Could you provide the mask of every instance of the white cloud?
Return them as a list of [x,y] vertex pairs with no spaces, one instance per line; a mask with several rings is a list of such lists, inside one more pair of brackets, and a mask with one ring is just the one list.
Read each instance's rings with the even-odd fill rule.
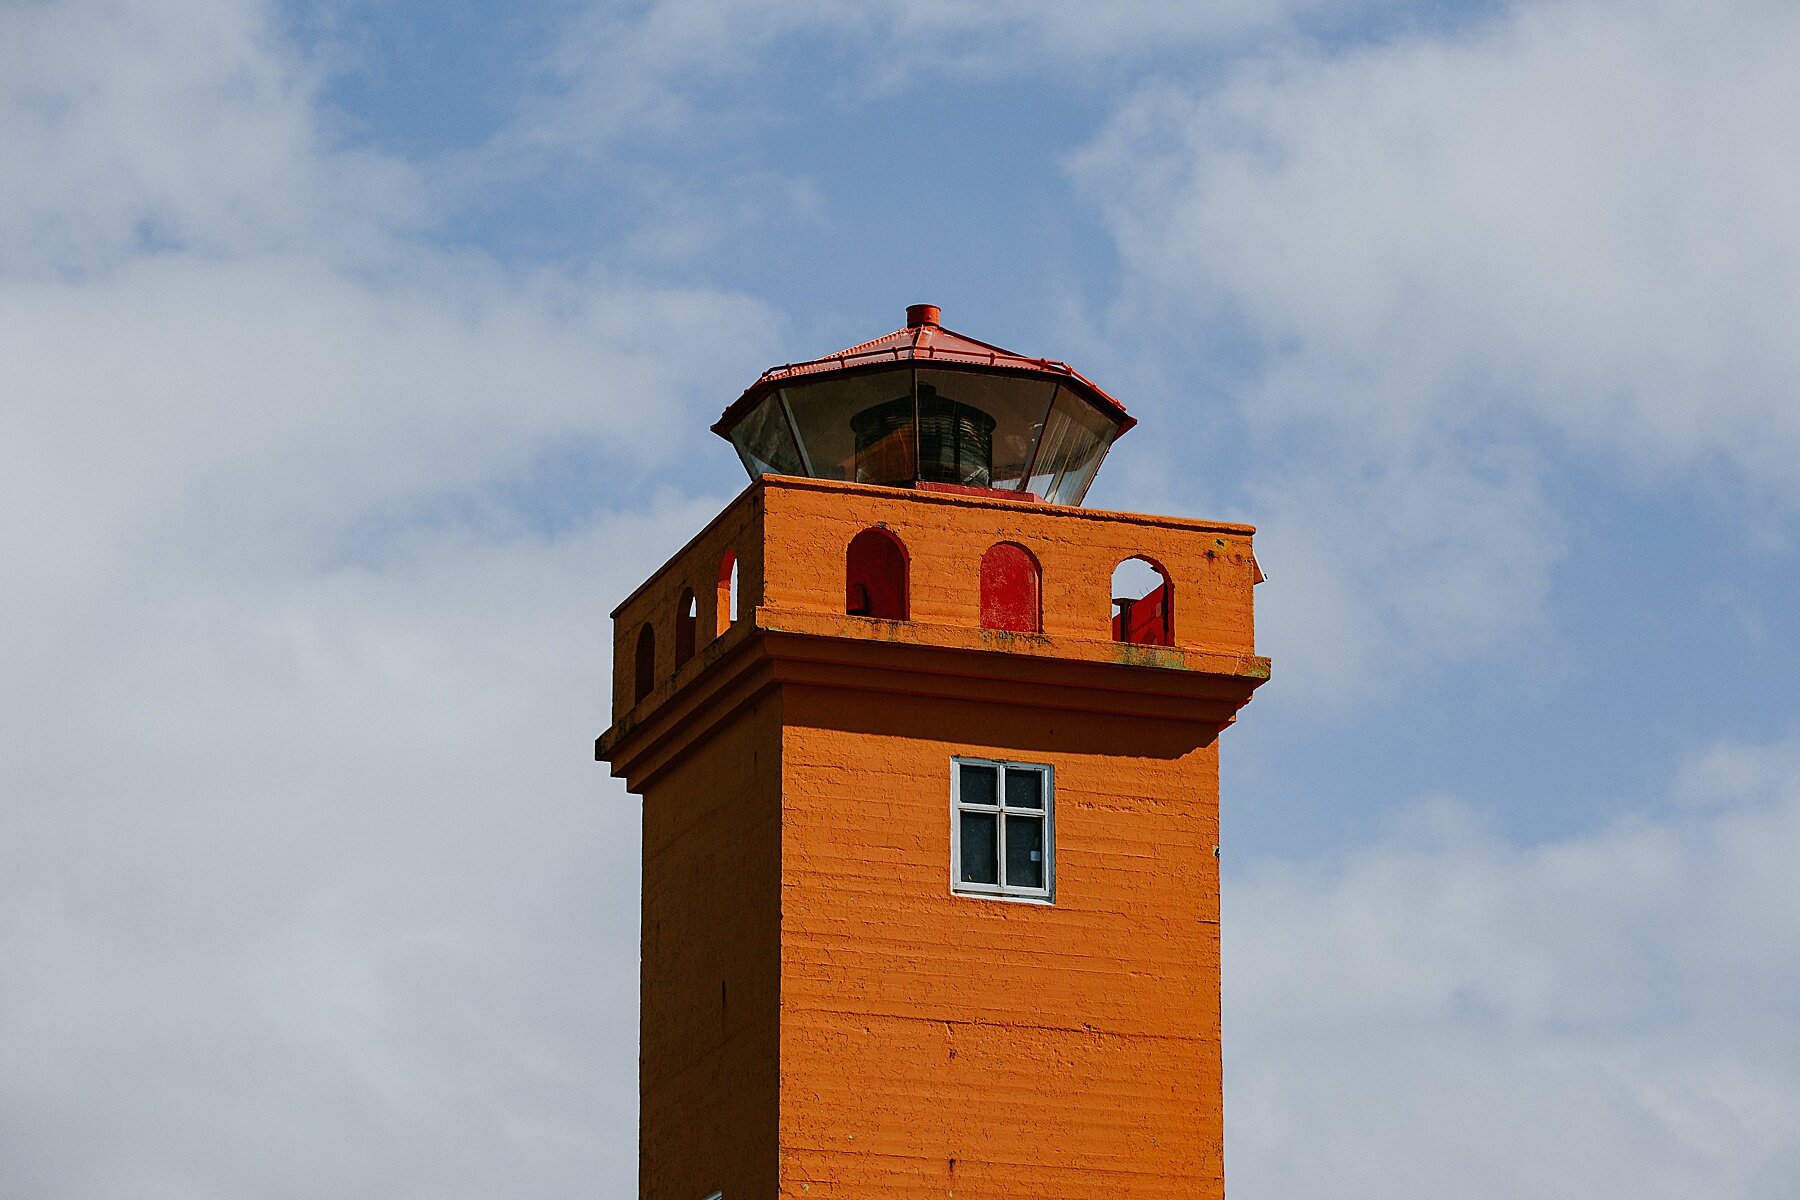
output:
[[[1100,6],[1078,0],[1011,0],[975,5],[936,0],[898,0],[850,5],[827,0],[660,0],[644,5],[598,0],[587,7],[547,63],[552,88],[504,140],[511,147],[559,147],[724,128],[749,116],[769,116],[758,77],[776,51],[811,56],[850,55],[854,65],[819,103],[855,102],[898,89],[923,75],[944,74],[981,79],[1035,74],[1050,66],[1071,82],[1179,50],[1219,56],[1255,37],[1290,38],[1309,22],[1334,22],[1402,8],[1402,0],[1127,0]],[[724,87],[724,104],[708,90]]]
[[1702,812],[1678,808],[1561,842],[1523,848],[1499,842],[1452,801],[1429,803],[1391,839],[1313,863],[1257,864],[1227,886],[1226,939],[1229,1171],[1236,1196],[1437,1197],[1651,1197],[1768,1200],[1800,1189],[1800,961],[1800,900],[1790,863],[1800,840],[1800,752],[1794,744],[1716,749],[1690,770],[1677,792],[1690,796],[1723,757],[1759,759],[1755,772],[1728,772],[1731,807]]
[[1264,650],[1279,661],[1284,693],[1292,685],[1302,698],[1341,701],[1370,693],[1385,694],[1422,666],[1463,658],[1488,646],[1497,637],[1531,628],[1550,588],[1549,572],[1562,553],[1562,520],[1543,496],[1535,462],[1524,454],[1496,447],[1480,453],[1435,439],[1418,442],[1405,454],[1339,446],[1317,449],[1303,470],[1280,468],[1272,479],[1252,486],[1260,558],[1274,583],[1257,593]]
[[1284,58],[1209,96],[1151,93],[1125,114],[1089,161],[1138,185],[1109,201],[1134,268],[1204,304],[1231,303],[1288,352],[1278,356],[1286,377],[1260,397],[1289,409],[1350,410],[1382,432],[1407,432],[1421,419],[1465,420],[1474,405],[1528,402],[1543,421],[1666,464],[1722,452],[1748,468],[1774,469],[1777,457],[1758,443],[1800,435],[1791,405],[1777,404],[1800,367],[1782,319],[1800,296],[1800,220],[1786,200],[1800,180],[1800,153],[1787,135],[1800,111],[1800,86],[1786,66],[1800,39],[1800,16],[1769,4],[1522,5],[1514,16],[1462,41],[1411,39],[1345,55]]
[[[635,1169],[636,809],[588,752],[608,713],[609,606],[723,502],[637,494],[652,466],[667,468],[699,412],[754,368],[772,318],[741,296],[654,287],[589,264],[525,271],[430,239],[442,210],[407,162],[344,151],[323,134],[316,75],[280,37],[272,4],[147,1],[0,6],[0,172],[31,183],[0,195],[0,552],[8,570],[0,646],[0,961],[0,1193],[44,1198],[584,1194],[627,1192]],[[617,473],[584,500],[598,515],[552,521],[506,491],[570,447]]]
[[[1507,640],[1529,626],[1563,540],[1547,513],[1544,455],[1577,457],[1631,481],[1677,484],[1723,465],[1752,495],[1800,505],[1800,353],[1788,327],[1800,301],[1800,143],[1800,85],[1790,65],[1800,44],[1800,14],[1756,0],[1717,4],[1587,2],[1525,5],[1452,36],[1410,36],[1337,53],[1293,51],[1241,67],[1231,82],[1199,94],[1167,85],[1143,92],[1075,162],[1075,171],[1108,217],[1130,274],[1126,315],[1181,324],[1258,348],[1263,365],[1240,388],[1245,413],[1283,455],[1257,496],[1271,571],[1296,554],[1300,574],[1325,579],[1346,608],[1335,619],[1404,662]],[[1434,571],[1494,585],[1486,616],[1472,613],[1460,588],[1442,606],[1421,605],[1397,640],[1372,614],[1385,594],[1431,592]],[[1389,532],[1391,495],[1373,476],[1418,497],[1461,496],[1407,531]],[[1303,649],[1288,654],[1288,680],[1330,691],[1348,671],[1306,661]],[[1275,611],[1271,636],[1305,644]],[[1484,459],[1511,445],[1511,460],[1497,473]]]
[[76,0],[60,3],[31,2],[7,5],[0,48],[0,115],[8,134],[0,144],[0,175],[17,183],[0,196],[0,269],[61,275],[101,267],[149,248],[180,248],[213,255],[282,249],[302,240],[313,250],[360,256],[377,248],[383,228],[417,222],[426,212],[416,178],[399,163],[324,146],[312,102],[321,81],[306,65],[280,48],[271,5],[253,0],[189,0],[157,5]]
[[[556,523],[501,497],[558,446],[591,449],[635,484],[677,452],[692,414],[760,365],[772,318],[741,296],[659,288],[591,264],[529,272],[432,241],[445,203],[407,162],[338,147],[323,130],[317,73],[281,40],[270,4],[73,0],[0,6],[0,172],[31,183],[0,196],[0,557],[7,565],[0,715],[0,1192],[37,1198],[627,1194],[634,1166],[636,810],[585,751],[605,716],[609,605],[723,502],[595,488],[596,516]],[[1232,891],[1233,1184],[1254,1194],[1395,1194],[1391,1179],[1465,1196],[1470,1162],[1517,1182],[1522,1159],[1489,1148],[1531,1144],[1555,1194],[1609,1195],[1603,1164],[1667,1172],[1631,1193],[1771,1197],[1792,1193],[1795,1045],[1771,1012],[1793,1004],[1793,912],[1780,850],[1795,841],[1791,750],[1722,748],[1683,776],[1684,813],[1533,851],[1500,845],[1444,807],[1414,841],[1377,846],[1335,865],[1254,871]],[[1407,334],[1405,313],[1490,295],[1434,276],[1396,290],[1376,278],[1385,242],[1345,249],[1322,276],[1279,254],[1283,224],[1201,224],[1241,239],[1200,259],[1182,213],[1214,211],[1182,172],[1196,151],[1146,157],[1121,133],[1144,189],[1118,216],[1138,268],[1191,305],[1222,301],[1298,350],[1255,397],[1271,428],[1307,427],[1333,449],[1263,497],[1279,629],[1333,629],[1313,677],[1347,690],[1373,655],[1398,647],[1392,665],[1467,653],[1535,607],[1560,544],[1537,456],[1514,440],[1472,456],[1465,435],[1482,422],[1548,421],[1577,439],[1606,424],[1518,404],[1503,372],[1472,414],[1440,396],[1462,364],[1448,323]],[[1143,5],[1126,13],[1063,5],[881,10],[868,46],[923,46],[903,69],[956,69],[1249,28],[1271,8]],[[618,43],[647,57],[599,122],[653,121],[682,71],[729,78],[739,39],[805,35],[809,13],[847,38],[845,9],[661,5]],[[1360,70],[1428,55],[1422,45],[1331,62],[1294,59],[1284,88],[1226,92],[1243,130],[1292,99],[1321,128]],[[1650,466],[1727,453],[1772,487],[1781,419],[1734,400],[1750,431],[1683,452],[1668,388],[1633,455]],[[1327,219],[1273,166],[1242,174],[1245,204]],[[1533,290],[1475,314],[1531,349]],[[1364,345],[1356,320],[1418,349],[1412,374]],[[1302,167],[1323,139],[1302,122],[1277,143]],[[1596,323],[1605,362],[1630,361],[1628,339]],[[1288,689],[1304,648],[1275,645]],[[1535,382],[1586,377],[1550,357]],[[1258,237],[1278,270],[1258,288]],[[1166,111],[1203,119],[1219,98]],[[1365,314],[1358,287],[1390,297]]]
[[718,505],[713,497],[550,542],[527,534],[494,546],[452,532],[415,547],[400,567],[347,567],[309,578],[267,572],[231,585],[214,578],[108,592],[108,620],[77,625],[92,641],[8,689],[0,851],[0,953],[11,966],[0,993],[0,1122],[10,1129],[0,1191],[46,1197],[139,1195],[146,1181],[172,1197],[265,1195],[280,1187],[341,1196],[482,1195],[515,1190],[549,1196],[628,1190],[635,1166],[636,809],[587,752],[607,710],[608,604]]
[[1673,788],[1677,802],[1693,808],[1718,808],[1758,802],[1772,794],[1778,794],[1800,776],[1800,741],[1761,745],[1731,742],[1715,745],[1704,754],[1684,764]]

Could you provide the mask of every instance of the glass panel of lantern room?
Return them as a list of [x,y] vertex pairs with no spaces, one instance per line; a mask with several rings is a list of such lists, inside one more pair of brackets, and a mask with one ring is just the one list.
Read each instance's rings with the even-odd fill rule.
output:
[[1063,388],[1058,393],[1043,435],[1028,490],[1053,503],[1075,505],[1081,502],[1116,431],[1116,424],[1070,388]]
[[992,439],[996,423],[993,417],[951,395],[940,394],[932,384],[920,384],[917,390],[918,480],[984,488],[991,485]]
[[730,438],[751,477],[757,478],[766,473],[793,475],[805,474],[792,434],[777,396],[766,398],[730,429]]
[[982,487],[1014,489],[1021,488],[1055,391],[1056,382],[1023,376],[921,368],[917,372],[920,402],[923,478]]
[[914,476],[912,368],[898,367],[789,385],[783,390],[811,472],[817,478],[881,484],[910,483]]

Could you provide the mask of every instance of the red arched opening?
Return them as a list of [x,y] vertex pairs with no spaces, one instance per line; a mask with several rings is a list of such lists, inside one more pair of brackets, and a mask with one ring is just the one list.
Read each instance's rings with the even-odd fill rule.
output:
[[734,550],[727,550],[721,560],[717,577],[714,636],[724,633],[737,618],[738,560]]
[[654,688],[656,675],[655,660],[655,637],[653,627],[647,622],[641,629],[636,643],[634,703],[642,701]]
[[1158,564],[1144,556],[1136,556],[1119,564],[1113,575],[1112,592],[1115,615],[1112,622],[1113,639],[1119,642],[1165,646],[1173,644],[1173,590],[1166,571]]
[[990,547],[982,557],[980,571],[980,617],[983,628],[1020,632],[1037,632],[1041,631],[1040,566],[1031,552],[1016,543],[1002,542]]
[[692,658],[695,651],[698,619],[697,600],[692,588],[683,590],[678,602],[675,627],[674,665],[677,670]]
[[905,549],[896,537],[884,529],[870,528],[859,533],[850,543],[846,555],[846,614],[893,620],[906,620],[908,613],[908,567]]

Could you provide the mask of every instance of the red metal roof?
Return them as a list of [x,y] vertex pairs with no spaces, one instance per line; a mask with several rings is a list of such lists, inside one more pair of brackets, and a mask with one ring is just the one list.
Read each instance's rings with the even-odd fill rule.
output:
[[722,437],[767,394],[784,384],[810,377],[901,362],[914,361],[1027,373],[1054,378],[1069,385],[1118,423],[1115,439],[1137,423],[1119,402],[1065,362],[1026,357],[942,327],[937,323],[938,309],[928,304],[908,307],[909,326],[818,359],[769,368],[726,410],[711,429]]

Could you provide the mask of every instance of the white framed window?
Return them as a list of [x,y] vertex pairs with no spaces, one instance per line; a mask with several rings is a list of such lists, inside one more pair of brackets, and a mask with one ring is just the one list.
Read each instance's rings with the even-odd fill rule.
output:
[[1053,768],[1047,765],[958,756],[951,759],[951,891],[960,895],[1052,901],[1054,882]]

